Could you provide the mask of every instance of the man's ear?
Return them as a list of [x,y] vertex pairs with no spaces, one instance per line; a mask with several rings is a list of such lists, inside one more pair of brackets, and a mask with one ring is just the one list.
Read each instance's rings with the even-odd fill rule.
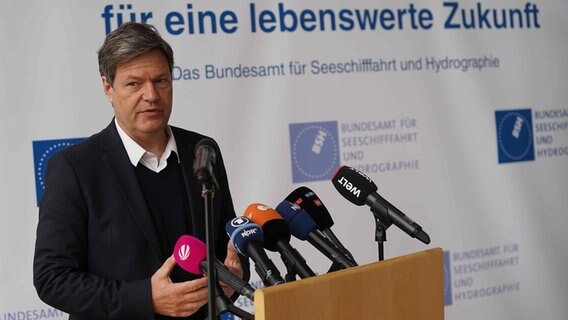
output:
[[110,102],[113,103],[112,99],[113,93],[114,90],[112,86],[109,82],[106,76],[102,76],[104,77],[101,77],[103,89],[105,94]]

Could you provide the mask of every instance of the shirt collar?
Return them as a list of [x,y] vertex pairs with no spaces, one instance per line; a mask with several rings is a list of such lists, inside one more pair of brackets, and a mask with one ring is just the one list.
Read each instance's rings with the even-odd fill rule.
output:
[[[131,163],[136,167],[145,155],[153,155],[152,153],[147,151],[134,141],[120,126],[115,117],[114,121],[119,135],[122,141],[127,153]],[[166,133],[168,137],[168,141],[165,149],[162,155],[162,159],[167,160],[173,150],[175,153],[178,163],[180,162],[179,157],[179,153],[177,149],[177,145],[172,131],[169,125],[166,128]]]

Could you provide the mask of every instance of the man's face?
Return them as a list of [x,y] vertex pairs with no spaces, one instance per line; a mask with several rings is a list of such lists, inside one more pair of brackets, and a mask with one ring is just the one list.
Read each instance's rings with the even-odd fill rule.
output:
[[113,86],[111,86],[106,77],[102,78],[104,91],[114,108],[115,116],[122,129],[137,142],[159,137],[164,133],[171,113],[172,103],[172,80],[167,60],[162,52],[157,49],[140,55],[130,60],[117,65]]

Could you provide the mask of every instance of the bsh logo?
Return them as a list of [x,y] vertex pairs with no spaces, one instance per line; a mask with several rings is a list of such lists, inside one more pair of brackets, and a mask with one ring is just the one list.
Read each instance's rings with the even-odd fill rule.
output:
[[534,141],[532,129],[532,113],[531,109],[521,109],[517,110],[512,110],[496,111],[495,114],[497,134],[498,154],[498,163],[506,163],[524,161],[530,161],[535,160]]
[[44,184],[44,176],[48,160],[56,153],[68,147],[85,139],[86,138],[75,138],[71,139],[47,140],[33,141],[33,147],[36,189],[36,198],[38,207],[43,195],[45,187]]
[[330,121],[326,122],[298,123],[289,125],[291,151],[292,171],[292,177],[293,183],[312,181],[325,180],[331,178],[334,171],[339,165],[338,125],[337,121]]
[[449,251],[445,251],[443,252],[444,264],[444,302],[446,306],[448,305],[452,305],[453,301],[452,300],[452,287],[451,289],[452,284],[451,275],[450,256],[450,252]]

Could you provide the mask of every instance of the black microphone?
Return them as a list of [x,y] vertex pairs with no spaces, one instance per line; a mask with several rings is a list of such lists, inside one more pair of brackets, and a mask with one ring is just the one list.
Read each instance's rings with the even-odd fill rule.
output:
[[280,284],[285,282],[280,273],[272,261],[267,255],[263,247],[264,238],[262,228],[245,217],[237,217],[226,223],[225,229],[230,238],[232,244],[240,254],[250,257],[254,262],[256,271],[266,286],[271,286]]
[[309,187],[301,186],[290,193],[285,199],[299,206],[309,214],[316,223],[317,227],[341,252],[356,266],[358,266],[351,252],[344,246],[331,229],[334,224],[334,222],[327,208],[316,194]]
[[271,251],[278,251],[286,265],[290,268],[302,279],[315,276],[317,276],[306,263],[305,260],[296,249],[292,247],[289,243],[291,236],[285,221],[275,210],[268,206],[258,203],[253,203],[247,207],[243,215],[255,223],[261,226],[264,232],[264,247]]
[[[178,265],[183,269],[193,274],[201,275],[202,274],[209,274],[208,266],[206,260],[206,248],[204,243],[200,240],[194,237],[187,235],[182,235],[178,240],[174,248],[174,257]],[[254,299],[254,293],[255,289],[249,284],[235,275],[223,264],[219,260],[215,259],[214,264],[214,268],[219,279],[228,285],[229,287],[252,300]]]
[[276,208],[276,211],[282,216],[287,224],[290,231],[294,236],[301,240],[306,240],[332,261],[339,264],[344,268],[354,267],[355,265],[350,261],[325,237],[317,230],[315,221],[311,218],[309,214],[300,207],[284,199]]
[[412,237],[418,239],[426,244],[430,243],[430,239],[427,233],[422,230],[422,227],[415,222],[386,200],[376,192],[378,188],[372,180],[366,175],[357,169],[347,166],[341,166],[331,180],[336,190],[348,200],[356,205],[361,206],[365,204],[371,207],[371,211],[379,215],[379,220],[389,223],[393,223]]
[[211,139],[207,138],[203,138],[196,144],[195,149],[195,157],[193,167],[195,176],[200,183],[207,183],[214,182],[216,186],[216,180],[213,171],[213,166],[216,162],[217,148],[217,144]]

